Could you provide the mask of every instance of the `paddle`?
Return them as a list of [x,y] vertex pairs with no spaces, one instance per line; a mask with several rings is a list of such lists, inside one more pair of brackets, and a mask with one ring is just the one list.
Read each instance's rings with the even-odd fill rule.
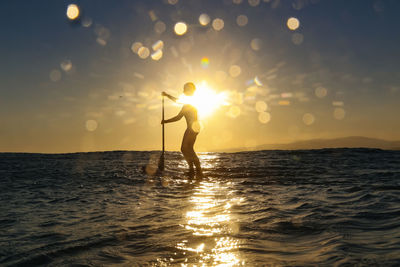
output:
[[[163,171],[164,169],[164,163],[165,145],[165,127],[163,122],[162,127],[162,153],[159,160],[158,167],[158,172]],[[164,96],[162,96],[162,120],[164,120]]]

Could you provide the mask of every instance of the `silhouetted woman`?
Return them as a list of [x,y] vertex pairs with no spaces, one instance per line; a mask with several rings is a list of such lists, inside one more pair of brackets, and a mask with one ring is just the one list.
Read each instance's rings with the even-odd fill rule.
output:
[[[194,165],[196,168],[196,177],[200,178],[204,176],[203,175],[199,159],[196,154],[193,147],[200,129],[197,114],[197,109],[193,106],[189,104],[184,104],[180,112],[175,117],[165,120],[161,122],[163,124],[178,121],[183,117],[185,117],[187,125],[187,128],[184,134],[181,147],[181,151],[183,155],[189,166],[189,175],[192,176],[194,175]],[[194,84],[189,82],[184,85],[184,94],[187,96],[191,96],[195,93],[196,88]],[[162,92],[162,95],[167,97],[173,101],[176,102],[178,99],[170,95],[165,92]]]

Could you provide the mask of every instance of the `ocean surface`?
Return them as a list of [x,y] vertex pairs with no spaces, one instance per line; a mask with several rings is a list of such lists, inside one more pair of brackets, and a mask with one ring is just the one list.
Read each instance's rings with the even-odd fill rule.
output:
[[166,154],[166,172],[162,175],[149,175],[142,171],[145,165],[149,171],[158,160],[159,152],[130,152],[124,151],[66,154],[22,154],[0,153],[0,266],[11,266],[227,266],[400,266],[400,151],[388,151],[369,149],[324,149],[297,151],[267,151],[232,153],[199,153],[207,177],[200,180],[185,177],[186,165],[180,153],[170,152]]

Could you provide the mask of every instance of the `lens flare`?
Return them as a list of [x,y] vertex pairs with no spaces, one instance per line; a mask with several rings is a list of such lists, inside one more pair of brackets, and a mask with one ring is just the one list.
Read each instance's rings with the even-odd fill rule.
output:
[[210,22],[211,19],[210,19],[209,15],[208,15],[204,13],[200,15],[199,18],[199,23],[203,26],[207,26]]
[[228,116],[232,118],[236,118],[241,114],[241,110],[240,107],[236,106],[232,106],[227,113],[227,117]]
[[196,90],[193,96],[181,95],[178,100],[178,103],[187,104],[193,105],[198,111],[199,119],[204,118],[212,114],[216,110],[220,107],[224,105],[228,105],[227,98],[226,94],[224,92],[220,93],[216,92],[204,81],[197,85],[196,86]]
[[304,40],[304,36],[302,34],[298,33],[294,33],[292,36],[292,42],[296,45],[300,45],[302,44]]
[[218,18],[214,19],[212,23],[212,27],[215,29],[213,30],[220,31],[224,28],[224,21],[222,19]]
[[263,84],[257,75],[254,79],[254,83],[258,86],[262,86]]
[[92,132],[96,130],[98,126],[98,124],[96,120],[87,120],[85,124],[87,131]]
[[150,50],[146,47],[141,47],[140,49],[139,47],[138,54],[141,59],[146,59],[150,54]]
[[290,101],[286,100],[281,100],[277,103],[281,106],[289,106],[290,105]]
[[236,20],[236,23],[241,27],[246,26],[248,23],[248,17],[245,15],[239,15]]
[[260,39],[256,38],[252,40],[250,44],[251,48],[255,51],[259,51],[261,49],[262,43]]
[[183,22],[179,22],[175,24],[174,29],[175,33],[180,36],[185,34],[187,31],[187,27],[186,23]]
[[320,86],[316,88],[315,91],[315,95],[319,98],[324,98],[327,94],[327,89],[323,87]]
[[265,124],[269,122],[271,118],[271,117],[270,113],[266,112],[260,112],[258,116],[258,119],[260,123]]
[[132,52],[136,54],[138,54],[139,49],[144,45],[140,42],[134,42],[131,47]]
[[248,0],[249,5],[253,7],[255,7],[259,5],[260,4],[260,0]]
[[151,54],[151,58],[156,61],[160,60],[162,58],[163,54],[162,50],[156,50],[155,52]]
[[154,11],[155,10],[150,10],[148,13],[148,14],[150,18],[153,22],[157,20],[158,19]]
[[260,100],[261,101],[257,101],[255,105],[256,111],[260,113],[263,112],[265,112],[266,111],[268,106],[265,102]]
[[60,67],[66,72],[70,72],[72,69],[72,62],[69,60],[65,60],[60,63]]
[[230,73],[231,77],[236,77],[240,75],[241,74],[241,70],[240,66],[236,65],[232,65],[231,67],[230,65],[229,71],[229,75]]
[[166,24],[165,23],[161,21],[157,21],[154,26],[154,31],[159,34],[163,34],[161,33],[165,32],[166,28]]
[[82,26],[87,28],[91,26],[93,24],[93,20],[90,18],[84,18],[82,22]]
[[164,46],[164,42],[161,40],[159,40],[153,44],[152,47],[153,51],[162,50]]
[[307,113],[303,115],[303,120],[304,124],[308,126],[314,123],[315,119],[314,115],[310,113]]
[[68,19],[73,20],[77,19],[79,17],[80,13],[79,7],[75,4],[72,4],[68,5],[67,9],[66,14],[68,18]]
[[345,116],[345,110],[342,108],[335,108],[334,111],[333,115],[335,119],[339,120],[343,120]]
[[296,18],[292,17],[287,20],[287,27],[291,30],[293,31],[299,28],[300,24],[299,20]]
[[61,76],[61,72],[60,71],[55,69],[56,70],[53,70],[51,71],[49,76],[51,81],[56,82],[60,80],[62,75]]
[[203,68],[208,68],[209,64],[209,59],[207,57],[203,57],[201,60],[201,64]]
[[332,105],[338,107],[343,107],[344,106],[344,102],[342,101],[334,101],[333,100]]

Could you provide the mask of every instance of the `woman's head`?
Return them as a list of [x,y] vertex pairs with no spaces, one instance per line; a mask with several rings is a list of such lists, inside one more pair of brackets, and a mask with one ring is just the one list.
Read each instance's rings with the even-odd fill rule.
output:
[[184,88],[184,94],[188,96],[192,96],[194,93],[196,89],[195,85],[193,84],[195,83],[189,82],[187,83],[185,83]]

